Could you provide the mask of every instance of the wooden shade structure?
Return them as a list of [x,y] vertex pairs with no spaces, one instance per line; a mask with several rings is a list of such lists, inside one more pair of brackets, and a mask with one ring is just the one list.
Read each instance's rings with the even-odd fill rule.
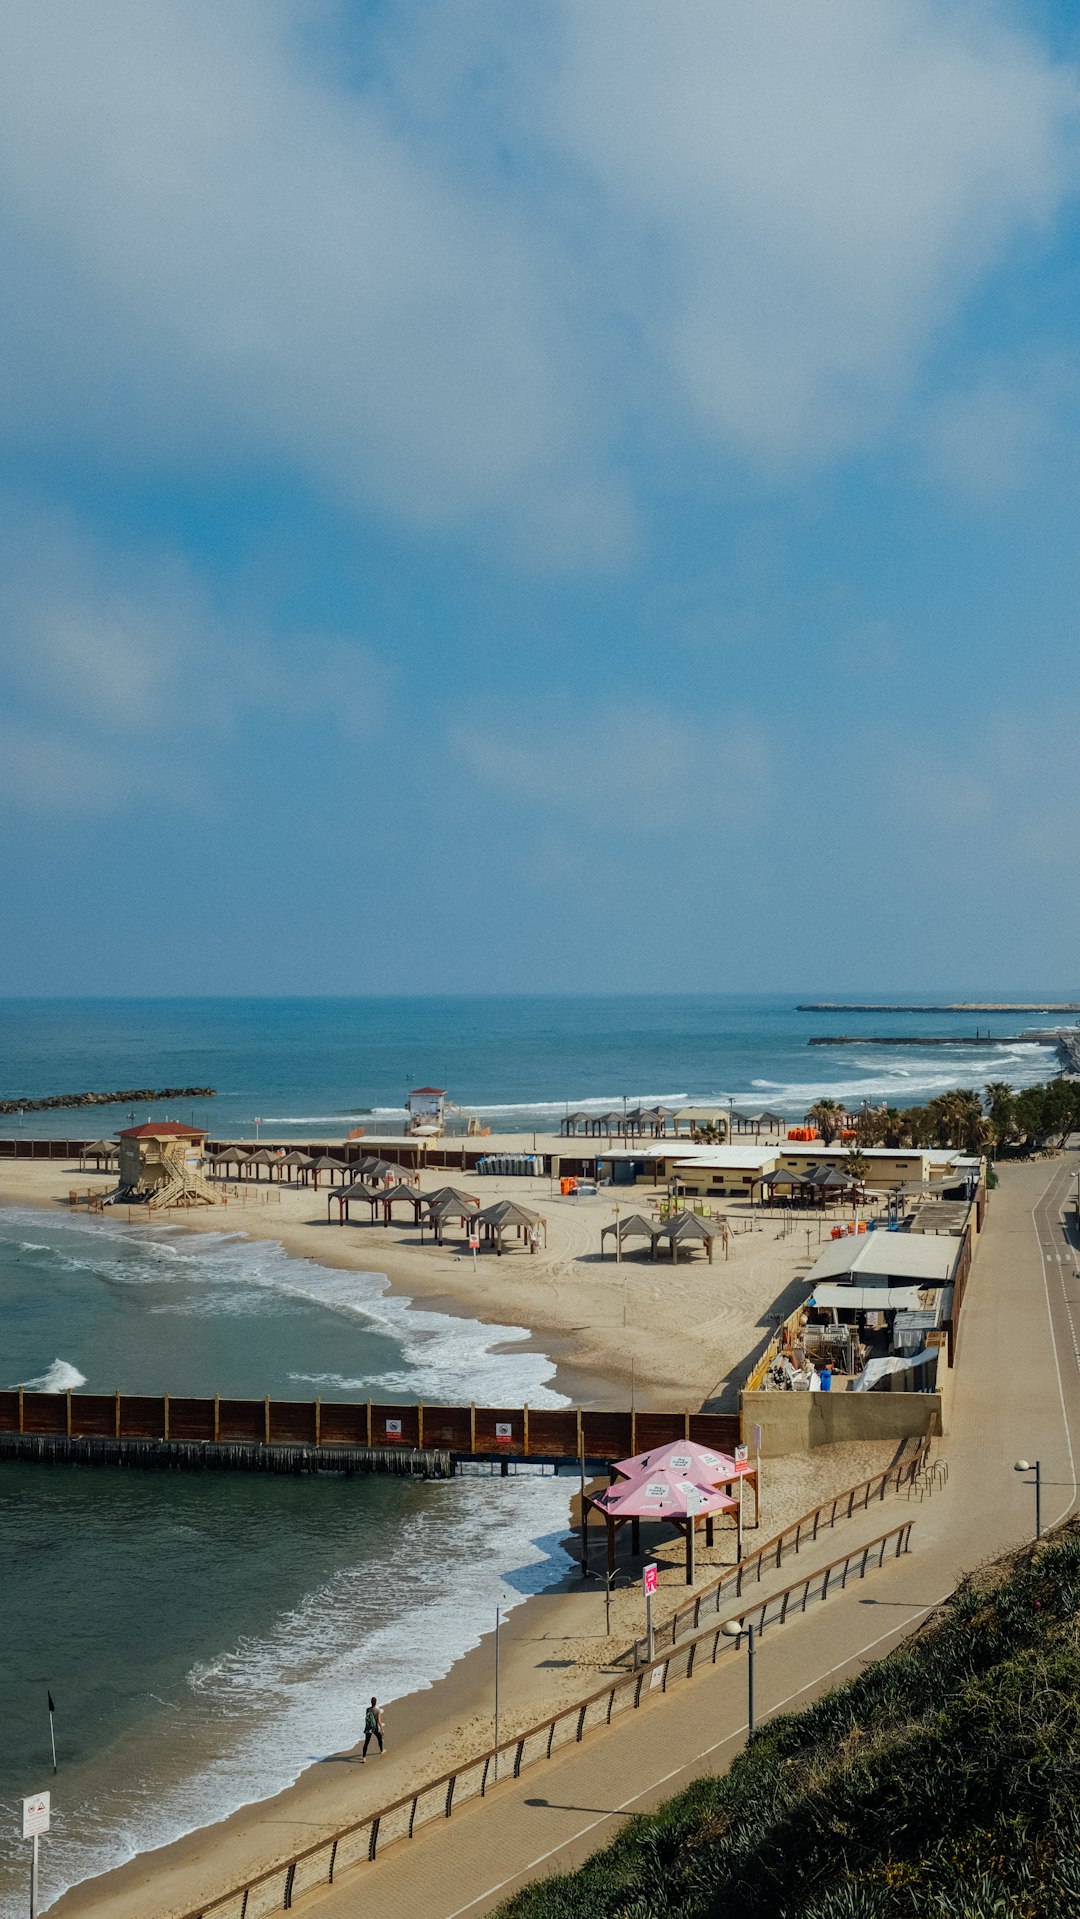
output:
[[402,1169],[398,1164],[375,1156],[369,1156],[361,1159],[357,1168],[362,1178],[368,1181],[398,1181]]
[[324,1154],[311,1165],[311,1180],[314,1187],[318,1188],[321,1173],[325,1172],[329,1183],[333,1185],[335,1173],[344,1184],[349,1178],[351,1170],[340,1158]]
[[604,1242],[608,1234],[615,1235],[620,1254],[624,1241],[629,1237],[637,1237],[648,1238],[652,1250],[658,1230],[657,1223],[648,1219],[642,1213],[635,1213],[610,1223],[601,1229],[601,1255],[605,1252]]
[[395,1204],[406,1203],[412,1207],[414,1223],[419,1223],[421,1212],[425,1202],[422,1194],[415,1188],[406,1184],[387,1184],[379,1196],[383,1206],[385,1225],[391,1224],[392,1211]]
[[672,1216],[656,1230],[653,1243],[655,1257],[656,1248],[662,1241],[670,1244],[672,1263],[677,1262],[680,1245],[688,1248],[696,1244],[705,1244],[709,1263],[713,1261],[713,1248],[715,1240],[721,1236],[721,1227],[716,1222],[693,1213],[683,1211]]
[[311,1155],[296,1149],[289,1152],[278,1162],[283,1177],[287,1168],[290,1178],[294,1174],[298,1175],[301,1183],[306,1184],[310,1177],[312,1166],[312,1160]]
[[426,1225],[431,1227],[437,1242],[441,1243],[445,1226],[454,1220],[467,1232],[478,1215],[480,1207],[479,1200],[455,1188],[448,1186],[424,1196],[423,1207],[427,1218],[421,1217],[421,1238]]
[[241,1178],[249,1156],[249,1148],[237,1146],[226,1146],[213,1157],[210,1162],[214,1175],[220,1177],[227,1177],[229,1166],[235,1168],[237,1178]]
[[97,1169],[101,1170],[103,1162],[107,1166],[118,1158],[118,1146],[116,1142],[100,1140],[84,1144],[80,1150],[80,1165],[84,1167],[87,1161],[94,1160]]
[[474,1218],[481,1234],[489,1243],[494,1241],[496,1253],[502,1256],[504,1234],[512,1231],[518,1239],[527,1241],[531,1253],[535,1248],[534,1234],[542,1238],[546,1248],[546,1220],[540,1215],[514,1201],[504,1200],[495,1203],[476,1214]]
[[354,1182],[349,1185],[330,1190],[327,1195],[327,1217],[330,1222],[331,1208],[335,1203],[338,1207],[338,1223],[343,1225],[349,1218],[349,1211],[351,1203],[367,1203],[371,1210],[371,1224],[375,1222],[376,1210],[382,1202],[382,1194],[376,1189],[362,1182]]
[[266,1169],[270,1179],[280,1175],[281,1156],[263,1147],[248,1156],[244,1170],[244,1176],[258,1178],[262,1169]]
[[580,1128],[588,1129],[590,1115],[582,1110],[566,1115],[560,1124],[560,1131],[563,1136],[573,1136],[578,1134]]
[[619,1481],[597,1495],[587,1496],[587,1505],[604,1517],[607,1533],[607,1569],[609,1578],[615,1571],[615,1534],[628,1520],[632,1526],[632,1551],[640,1551],[640,1520],[661,1521],[682,1533],[686,1542],[686,1584],[694,1584],[696,1531],[701,1519],[705,1522],[707,1546],[712,1546],[715,1516],[732,1513],[736,1524],[736,1559],[741,1558],[741,1527],[738,1502],[726,1493],[687,1474],[658,1469],[639,1478]]

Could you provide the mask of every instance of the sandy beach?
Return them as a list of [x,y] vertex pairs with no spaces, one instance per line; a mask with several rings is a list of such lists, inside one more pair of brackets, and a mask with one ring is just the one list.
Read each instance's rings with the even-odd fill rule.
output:
[[[806,1227],[784,1235],[777,1220],[733,1232],[730,1255],[669,1265],[632,1255],[621,1264],[599,1257],[599,1229],[613,1217],[610,1195],[564,1200],[543,1182],[508,1178],[473,1181],[485,1200],[513,1194],[546,1216],[550,1241],[545,1252],[471,1256],[425,1244],[412,1226],[328,1226],[325,1192],[262,1186],[206,1210],[172,1215],[169,1222],[196,1231],[237,1231],[279,1241],[293,1257],[387,1274],[393,1290],[426,1306],[492,1323],[526,1325],[535,1344],[557,1361],[556,1388],[583,1404],[626,1404],[632,1380],[638,1404],[676,1407],[731,1403],[749,1357],[769,1335],[772,1314],[786,1309],[807,1255]],[[397,1698],[388,1710],[388,1752],[361,1768],[355,1750],[325,1755],[286,1790],[72,1890],[51,1908],[65,1917],[92,1913],[103,1919],[172,1919],[218,1891],[488,1746],[492,1730],[492,1652],[489,1635],[433,1687]],[[604,1672],[643,1628],[635,1564],[621,1562],[628,1583],[612,1595],[612,1634],[606,1632],[602,1586],[572,1576],[513,1611],[502,1633],[503,1732],[511,1733],[596,1688]],[[761,1538],[770,1536],[826,1495],[884,1468],[894,1455],[891,1445],[834,1448],[769,1467]],[[33,1205],[66,1213],[70,1190],[108,1190],[112,1182],[58,1163],[8,1162],[0,1171],[0,1204]],[[679,1541],[644,1542],[662,1566],[658,1621],[686,1597]],[[734,1534],[718,1528],[716,1546],[700,1553],[699,1581],[734,1559]],[[567,1480],[567,1521],[573,1518],[575,1486]],[[444,1176],[426,1175],[425,1187],[443,1183]],[[732,1226],[747,1224],[731,1206]]]
[[[393,1291],[435,1309],[488,1323],[521,1325],[558,1366],[557,1387],[573,1403],[626,1406],[633,1396],[640,1407],[733,1409],[750,1361],[769,1339],[777,1314],[785,1315],[801,1297],[798,1278],[806,1271],[829,1224],[820,1218],[808,1228],[800,1224],[785,1233],[783,1216],[772,1217],[735,1200],[715,1204],[731,1225],[729,1256],[718,1246],[711,1266],[700,1249],[673,1265],[663,1254],[654,1261],[631,1241],[621,1261],[600,1254],[600,1231],[615,1217],[612,1194],[565,1198],[545,1179],[465,1176],[429,1171],[420,1176],[421,1192],[450,1182],[489,1202],[512,1197],[541,1214],[547,1222],[547,1247],[536,1252],[479,1253],[474,1266],[456,1231],[441,1249],[400,1218],[388,1227],[355,1221],[343,1227],[328,1222],[327,1191],[267,1183],[229,1186],[227,1203],[150,1217],[193,1231],[236,1231],[279,1241],[290,1255],[332,1266],[385,1273]],[[116,1179],[79,1171],[76,1163],[0,1161],[0,1203],[66,1208],[70,1192],[108,1192]],[[648,1210],[660,1190],[639,1186],[619,1192],[620,1211]]]

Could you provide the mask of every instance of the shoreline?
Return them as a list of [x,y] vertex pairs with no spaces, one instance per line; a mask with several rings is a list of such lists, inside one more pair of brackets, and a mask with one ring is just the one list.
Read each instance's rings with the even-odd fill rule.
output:
[[[555,1367],[554,1388],[576,1403],[626,1404],[628,1335],[641,1352],[639,1324],[620,1324],[646,1286],[663,1299],[683,1290],[692,1310],[731,1302],[740,1268],[762,1296],[759,1310],[732,1329],[741,1342],[773,1301],[777,1281],[791,1280],[792,1248],[751,1245],[730,1262],[711,1268],[702,1260],[670,1269],[599,1261],[591,1249],[610,1200],[563,1206],[549,1256],[472,1260],[400,1243],[396,1229],[340,1229],[311,1218],[313,1194],[291,1191],[281,1203],[238,1205],[164,1222],[171,1227],[278,1241],[287,1257],[348,1270],[385,1273],[389,1292],[413,1305],[483,1325],[521,1323],[529,1337],[507,1349],[541,1351]],[[287,1785],[264,1798],[251,1798],[214,1820],[73,1886],[49,1907],[62,1919],[172,1919],[316,1839],[385,1804],[490,1743],[493,1706],[491,1630],[487,1630],[430,1685],[402,1675],[403,1691],[387,1712],[388,1753],[360,1768],[355,1747],[312,1761]],[[583,1584],[574,1571],[513,1607],[501,1634],[503,1737],[595,1688],[607,1662],[641,1630],[637,1580],[612,1595],[612,1637],[605,1637],[602,1583]],[[778,1462],[771,1471],[765,1537],[818,1499],[887,1465],[890,1447],[831,1448],[829,1457]],[[72,1176],[58,1162],[14,1162],[0,1166],[0,1203],[44,1211],[62,1225]],[[683,1315],[674,1314],[676,1337],[667,1348],[647,1312],[653,1365],[643,1351],[638,1404],[672,1403],[670,1378],[694,1369],[703,1378],[700,1332],[682,1333]],[[657,1623],[685,1597],[679,1540],[649,1546],[662,1569]],[[701,1577],[734,1558],[732,1536],[721,1529],[712,1553],[701,1552]],[[566,1539],[569,1535],[577,1484],[568,1477]],[[546,1198],[542,1208],[554,1221],[560,1202]],[[684,1388],[680,1398],[694,1405],[704,1396]],[[527,1183],[491,1181],[484,1190]]]
[[[703,1259],[683,1260],[677,1268],[630,1253],[619,1263],[595,1250],[614,1203],[607,1194],[572,1201],[549,1192],[549,1182],[509,1176],[472,1181],[491,1201],[510,1196],[542,1212],[549,1222],[549,1245],[537,1256],[508,1250],[503,1259],[485,1251],[474,1264],[457,1246],[421,1245],[411,1227],[327,1224],[324,1193],[289,1187],[258,1188],[217,1207],[139,1218],[139,1209],[117,1208],[112,1217],[121,1223],[159,1225],[187,1233],[235,1234],[278,1242],[287,1256],[324,1268],[382,1275],[385,1295],[450,1318],[492,1326],[520,1325],[525,1336],[506,1350],[543,1354],[556,1370],[551,1386],[571,1403],[614,1409],[634,1401],[642,1408],[697,1410],[734,1391],[733,1366],[741,1376],[751,1350],[764,1345],[770,1330],[767,1313],[776,1310],[793,1277],[794,1248],[778,1259],[772,1225],[760,1220],[753,1236],[754,1267],[771,1271],[742,1273],[742,1254],[711,1267]],[[59,1221],[72,1218],[67,1193],[111,1190],[112,1177],[75,1171],[60,1161],[0,1161],[0,1204],[37,1206]],[[442,1184],[446,1175],[430,1173],[424,1185]]]

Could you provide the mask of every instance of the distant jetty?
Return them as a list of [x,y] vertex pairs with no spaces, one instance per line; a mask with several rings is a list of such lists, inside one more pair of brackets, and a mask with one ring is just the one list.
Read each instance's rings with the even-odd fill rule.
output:
[[810,1037],[807,1042],[810,1047],[843,1046],[922,1047],[977,1046],[985,1048],[989,1044],[1019,1044],[1029,1035],[979,1035],[925,1036],[851,1036],[847,1035]]
[[216,1089],[204,1086],[155,1089],[133,1089],[108,1092],[89,1092],[53,1096],[39,1099],[24,1098],[0,1101],[0,1113],[7,1114],[93,1106],[122,1105],[216,1097]]
[[1080,1002],[1039,1002],[962,1002],[927,1004],[897,1003],[860,1003],[816,1002],[799,1004],[795,1009],[801,1012],[836,1012],[877,1013],[890,1012],[932,1014],[965,1013],[1080,1013]]

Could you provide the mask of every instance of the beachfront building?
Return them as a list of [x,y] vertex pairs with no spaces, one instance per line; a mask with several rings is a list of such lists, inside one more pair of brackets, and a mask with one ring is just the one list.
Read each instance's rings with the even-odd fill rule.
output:
[[865,1360],[893,1358],[908,1362],[917,1354],[949,1344],[954,1293],[965,1279],[971,1256],[971,1238],[891,1232],[878,1232],[840,1237],[823,1250],[810,1275],[811,1287],[801,1339],[807,1350],[824,1356],[845,1346]]
[[777,1147],[741,1142],[695,1146],[675,1140],[633,1146],[609,1147],[596,1155],[601,1176],[615,1185],[643,1184],[668,1187],[673,1183],[688,1194],[726,1193],[749,1194],[755,1182],[777,1165]]
[[694,1156],[676,1160],[672,1169],[672,1179],[676,1190],[689,1197],[728,1197],[752,1199],[759,1195],[763,1179],[776,1168],[777,1160],[776,1147],[736,1142],[696,1152]]
[[[916,1191],[935,1183],[943,1186],[953,1184],[960,1188],[979,1181],[981,1162],[954,1150],[902,1148],[866,1148],[857,1149],[866,1169],[862,1182],[868,1189]],[[780,1168],[808,1172],[819,1165],[834,1165],[843,1170],[851,1151],[849,1146],[837,1143],[783,1141],[777,1149],[777,1163]]]
[[119,1133],[119,1185],[114,1198],[157,1205],[215,1204],[216,1196],[205,1179],[202,1165],[207,1134],[205,1130],[173,1121],[148,1122]]

